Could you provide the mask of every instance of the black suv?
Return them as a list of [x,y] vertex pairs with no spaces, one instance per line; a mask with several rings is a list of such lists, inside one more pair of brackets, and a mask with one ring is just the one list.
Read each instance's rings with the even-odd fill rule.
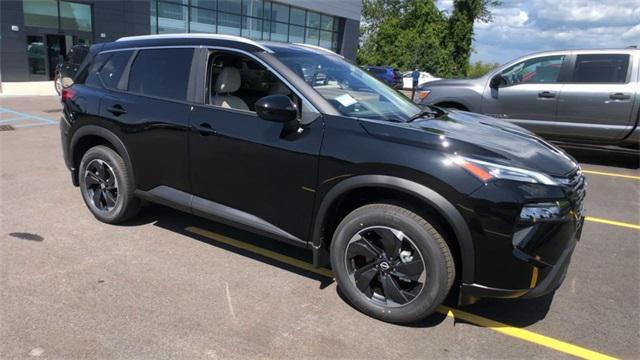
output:
[[[64,157],[73,181],[93,215],[102,222],[121,223],[137,214],[142,199],[169,206],[311,250],[316,267],[330,264],[343,293],[355,306],[371,316],[390,322],[411,322],[429,315],[452,292],[459,304],[470,304],[482,297],[521,298],[535,297],[554,291],[562,282],[583,223],[584,179],[576,162],[562,151],[520,127],[482,115],[430,107],[421,108],[358,67],[327,50],[312,46],[259,42],[233,36],[193,34],[132,37],[93,46],[72,87],[64,89],[61,132]],[[303,69],[322,69],[327,82],[307,81]]]

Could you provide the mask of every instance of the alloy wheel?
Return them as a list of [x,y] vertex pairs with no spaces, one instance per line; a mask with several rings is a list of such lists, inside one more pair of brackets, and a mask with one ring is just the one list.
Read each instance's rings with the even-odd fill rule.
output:
[[118,197],[118,186],[117,179],[113,170],[105,161],[98,159],[93,159],[86,167],[84,179],[88,198],[93,207],[102,212],[110,212],[116,206]]
[[410,303],[418,297],[424,287],[426,279],[426,268],[423,257],[413,241],[400,230],[384,226],[376,226],[363,229],[351,238],[347,246],[345,256],[345,264],[351,281],[362,294],[371,301],[382,306],[395,307],[404,306]]

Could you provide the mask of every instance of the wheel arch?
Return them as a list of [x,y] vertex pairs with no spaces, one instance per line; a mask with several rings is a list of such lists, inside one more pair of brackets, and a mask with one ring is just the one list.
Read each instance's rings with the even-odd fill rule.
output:
[[440,101],[434,104],[434,106],[436,106],[444,108],[452,108],[464,111],[469,111],[470,107],[462,102],[461,101],[453,100],[443,100],[445,101]]
[[334,186],[323,198],[317,210],[312,232],[312,245],[314,265],[320,266],[328,262],[328,250],[325,245],[330,241],[324,238],[325,228],[329,223],[332,211],[340,201],[354,192],[363,189],[377,189],[390,190],[404,194],[421,204],[425,204],[440,216],[452,230],[460,261],[459,267],[462,283],[472,283],[474,274],[474,247],[469,229],[463,217],[449,201],[433,190],[425,186],[407,179],[384,175],[359,175],[344,180]]
[[99,145],[105,145],[110,147],[120,155],[123,159],[128,172],[135,185],[135,179],[131,160],[126,147],[120,138],[112,132],[102,127],[94,125],[87,125],[76,130],[72,137],[70,144],[70,157],[71,159],[74,185],[78,187],[78,175],[80,162],[84,153],[92,147]]

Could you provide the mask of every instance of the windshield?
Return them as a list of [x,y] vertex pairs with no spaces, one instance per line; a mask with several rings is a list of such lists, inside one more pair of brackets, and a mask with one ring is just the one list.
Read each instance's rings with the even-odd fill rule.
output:
[[325,54],[296,49],[281,49],[276,50],[274,55],[289,68],[300,76],[343,115],[354,117],[390,121],[408,121],[413,116],[420,113],[421,109],[404,96],[370,75],[362,69],[346,61],[340,57],[329,53]]

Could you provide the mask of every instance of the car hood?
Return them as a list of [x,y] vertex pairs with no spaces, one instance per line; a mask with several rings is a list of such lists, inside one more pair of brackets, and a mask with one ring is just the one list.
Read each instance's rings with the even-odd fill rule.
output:
[[487,116],[463,111],[452,110],[435,119],[424,118],[408,123],[390,123],[366,122],[362,123],[366,131],[375,136],[382,136],[388,139],[394,138],[398,141],[411,143],[417,145],[431,147],[445,152],[497,163],[540,171],[552,176],[563,177],[575,171],[577,164],[572,158],[563,151],[532,133],[516,125]]

